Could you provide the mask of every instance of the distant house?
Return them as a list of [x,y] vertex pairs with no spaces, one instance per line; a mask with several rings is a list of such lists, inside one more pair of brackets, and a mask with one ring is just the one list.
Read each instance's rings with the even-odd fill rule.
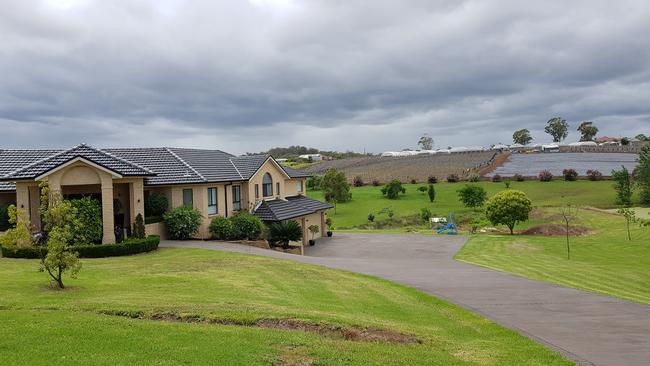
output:
[[547,145],[542,145],[542,151],[546,153],[555,153],[560,152],[560,146],[557,144],[545,144]]
[[[146,219],[144,207],[148,196],[155,193],[165,195],[171,208],[183,206],[193,207],[201,213],[203,221],[196,238],[205,239],[210,237],[208,227],[213,217],[220,216],[228,217],[241,210],[249,211],[268,223],[286,220],[295,220],[303,227],[303,244],[307,242],[310,234],[307,228],[312,225],[320,227],[316,237],[320,237],[327,231],[325,210],[333,206],[305,196],[305,181],[309,174],[282,166],[270,155],[235,156],[219,150],[172,148],[128,148],[100,149],[82,144],[66,150],[0,150],[0,204],[15,204],[26,213],[26,217],[35,231],[40,231],[41,225],[39,210],[40,182],[47,181],[52,192],[58,192],[65,198],[88,195],[101,201],[103,228],[103,244],[116,242],[115,229],[130,228],[139,213]],[[160,223],[146,225],[147,234],[165,234],[164,226]]]

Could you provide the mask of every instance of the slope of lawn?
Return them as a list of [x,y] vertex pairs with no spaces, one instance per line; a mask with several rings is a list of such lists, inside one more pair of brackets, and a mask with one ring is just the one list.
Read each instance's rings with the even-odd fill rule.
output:
[[[421,193],[416,189],[427,184],[405,184],[406,194],[394,200],[383,197],[381,193],[381,187],[367,186],[352,188],[352,201],[338,204],[335,215],[333,208],[329,213],[336,229],[350,229],[366,223],[368,214],[372,213],[376,215],[376,220],[384,219],[386,215],[377,215],[382,208],[391,207],[396,217],[409,215],[418,214],[422,208],[429,208],[435,215],[446,217],[449,212],[463,213],[470,211],[459,204],[457,190],[467,183],[452,183],[442,182],[434,185],[436,190],[436,197],[434,202],[430,203],[426,193]],[[511,182],[511,188],[524,191],[537,207],[559,206],[568,201],[575,205],[603,208],[613,208],[615,204],[615,193],[612,188],[613,182],[609,181],[586,181],[566,182],[562,180],[555,180],[551,182],[528,181],[522,182]],[[488,182],[473,183],[484,187],[490,196],[506,188],[504,183]],[[322,191],[310,191],[309,196],[318,199],[323,200]]]
[[[88,364],[127,365],[227,364],[232,365],[367,365],[371,364],[394,365],[564,365],[573,364],[561,356],[530,340],[481,317],[413,289],[372,277],[276,259],[197,249],[162,249],[153,253],[128,257],[83,260],[83,268],[78,279],[67,279],[67,290],[59,291],[48,288],[46,275],[37,271],[37,260],[0,259],[0,365]],[[261,319],[293,319],[322,325],[379,329],[413,335],[421,342],[405,344],[383,341],[355,341],[329,334],[243,325]],[[170,313],[188,319],[211,319],[240,325],[200,324],[165,320],[147,320]],[[107,314],[138,314],[145,320]]]
[[[566,240],[564,236],[538,236],[481,234],[472,236],[470,240],[457,254],[455,259],[513,273],[535,279],[556,283],[567,286],[606,294],[650,305],[650,228],[642,228],[632,223],[631,230],[632,241],[628,240],[625,220],[621,216],[588,210],[580,210],[578,216],[578,221],[572,224],[590,228],[594,231],[591,234],[570,238],[571,259],[567,259]],[[556,209],[547,209],[547,219],[537,217],[534,221],[553,222],[560,222]]]

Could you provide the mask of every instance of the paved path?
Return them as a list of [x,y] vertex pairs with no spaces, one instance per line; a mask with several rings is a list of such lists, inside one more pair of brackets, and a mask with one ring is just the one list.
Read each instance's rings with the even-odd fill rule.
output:
[[650,365],[650,306],[632,303],[617,299],[527,279],[453,260],[453,256],[467,240],[460,236],[388,235],[381,234],[336,233],[335,237],[320,239],[315,247],[307,248],[305,257],[234,244],[195,241],[187,242],[163,242],[160,246],[192,247],[233,251],[289,259],[378,276],[414,287],[472,310],[549,346],[584,365]]

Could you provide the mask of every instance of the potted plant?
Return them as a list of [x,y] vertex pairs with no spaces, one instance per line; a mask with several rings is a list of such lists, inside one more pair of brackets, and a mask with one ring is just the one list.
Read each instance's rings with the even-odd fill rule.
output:
[[319,232],[320,231],[320,227],[317,225],[311,225],[307,228],[310,232],[312,237],[310,241],[309,239],[309,244],[310,246],[314,246],[315,245],[315,241],[314,238],[315,234]]
[[328,229],[326,233],[328,237],[332,237],[333,233],[332,232],[333,226],[332,228],[332,223],[331,218],[328,217],[325,222],[327,226]]

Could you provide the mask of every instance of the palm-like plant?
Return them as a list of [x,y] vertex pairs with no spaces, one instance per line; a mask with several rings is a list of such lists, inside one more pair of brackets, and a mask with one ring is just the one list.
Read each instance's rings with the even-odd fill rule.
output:
[[269,243],[273,246],[280,246],[286,250],[289,246],[289,242],[294,241],[298,241],[302,240],[303,235],[302,228],[296,221],[290,220],[286,220],[288,221],[283,221],[272,224],[269,228]]

